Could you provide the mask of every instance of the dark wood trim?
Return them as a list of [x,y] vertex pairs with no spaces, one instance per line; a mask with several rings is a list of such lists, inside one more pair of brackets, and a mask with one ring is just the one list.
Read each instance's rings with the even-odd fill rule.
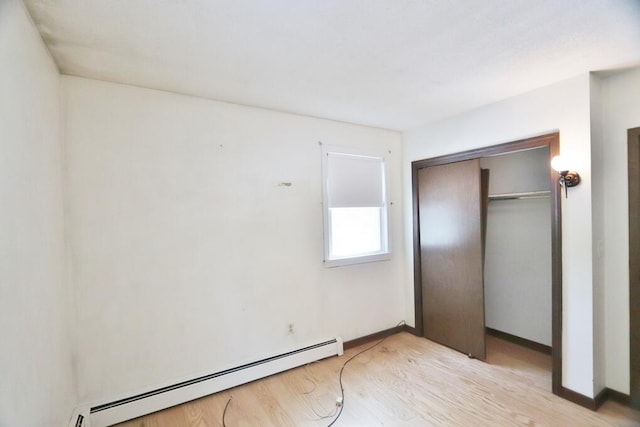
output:
[[407,332],[413,335],[417,336],[421,336],[414,327],[404,324],[405,325],[400,325],[381,331],[347,341],[343,342],[343,349],[346,350],[372,341],[379,340],[398,333],[403,332]]
[[630,406],[630,396],[627,394],[622,393],[618,391],[607,388],[607,400],[615,401],[616,402],[625,406]]
[[419,211],[418,174],[420,167],[416,167],[416,162],[412,162],[412,188],[413,210],[413,242],[414,276],[414,305],[415,327],[416,331],[419,336],[424,336],[423,317],[422,294],[421,259],[420,254],[421,242],[420,244]]
[[574,403],[594,411],[597,409],[596,402],[595,398],[590,398],[582,394],[566,388],[562,386],[560,391],[559,396]]
[[457,162],[469,160],[514,152],[546,147],[550,145],[554,139],[558,139],[559,135],[558,132],[529,138],[495,145],[441,156],[412,162],[412,168],[419,169],[426,167]]
[[379,331],[371,334],[343,342],[343,349],[346,350],[365,344],[372,341],[383,339],[389,336],[405,331],[410,332],[405,328],[411,328],[406,325],[400,325],[381,331]]
[[[412,162],[413,233],[414,287],[415,329],[420,336],[424,335],[423,319],[419,223],[418,177],[418,171],[425,167],[526,150],[545,147],[549,147],[549,162],[555,156],[559,154],[559,132],[525,139],[467,151]],[[549,167],[549,174],[551,194],[552,297],[552,392],[557,395],[561,395],[563,389],[562,384],[562,253],[561,194],[558,183],[558,174]]]
[[[562,343],[563,291],[562,238],[562,232],[561,189],[558,183],[558,173],[549,166],[549,174],[551,194],[551,231],[552,273],[552,392],[558,396],[562,387]],[[559,139],[557,132],[549,143],[549,162],[556,156],[560,154]]]
[[552,355],[552,347],[547,345],[543,344],[520,337],[501,331],[486,327],[485,329],[487,334],[513,343],[545,354]]
[[602,406],[608,399],[610,390],[609,389],[605,387],[594,397],[594,404],[595,410],[596,410]]
[[407,332],[413,335],[417,336],[421,336],[422,335],[418,334],[417,329],[408,325],[405,324],[403,327],[404,332]]
[[628,129],[628,188],[629,242],[629,301],[630,333],[629,337],[630,347],[630,406],[636,409],[640,409],[640,128]]
[[630,406],[630,396],[609,388],[603,388],[594,398],[590,398],[567,388],[562,387],[562,390],[560,396],[588,409],[596,411],[608,400],[614,401],[625,406]]

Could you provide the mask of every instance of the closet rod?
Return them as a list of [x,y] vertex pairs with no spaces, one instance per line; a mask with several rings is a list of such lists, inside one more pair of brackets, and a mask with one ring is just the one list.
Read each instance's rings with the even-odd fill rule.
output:
[[541,191],[520,192],[516,193],[508,193],[489,195],[489,200],[504,200],[525,199],[529,199],[546,198],[550,197],[550,190],[545,190]]

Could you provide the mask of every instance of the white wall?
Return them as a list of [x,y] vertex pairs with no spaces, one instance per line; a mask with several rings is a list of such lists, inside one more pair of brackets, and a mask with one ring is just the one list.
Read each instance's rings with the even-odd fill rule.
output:
[[0,426],[61,426],[67,422],[76,403],[69,330],[70,293],[65,284],[62,176],[62,116],[60,82],[58,72],[28,16],[21,1],[5,0],[0,3],[0,304]]
[[542,191],[549,190],[549,150],[545,148],[539,148],[537,149],[522,151],[494,156],[485,157],[480,159],[481,168],[490,169],[489,190],[490,195],[509,193],[514,193],[532,191]]
[[[491,328],[547,345],[551,345],[551,230],[550,197],[533,199],[490,200],[488,206],[485,265],[485,325]],[[536,149],[481,159],[481,167],[490,170],[489,195],[520,192],[549,190],[549,151],[545,149]]]
[[604,146],[603,154],[604,166],[604,226],[606,239],[604,243],[605,251],[605,281],[606,285],[605,304],[606,383],[608,387],[624,393],[629,393],[629,316],[628,195],[627,156],[627,129],[640,126],[640,68],[634,68],[601,79],[602,103],[602,122]]
[[[67,170],[72,262],[78,303],[78,369],[79,397],[82,402],[108,399],[270,355],[303,343],[340,335],[345,341],[394,326],[404,318],[401,164],[401,137],[399,133],[78,78],[63,77],[66,100]],[[321,188],[321,154],[319,143],[390,150],[390,202],[393,260],[331,269],[323,267]],[[294,323],[295,334],[288,334],[288,323]],[[278,185],[283,182],[292,182],[290,187]]]
[[[414,130],[406,133],[404,151],[406,230],[405,235],[408,255],[412,253],[410,165],[412,161],[511,141],[558,130],[560,134],[561,153],[570,158],[575,170],[579,171],[582,181],[580,186],[573,188],[568,199],[562,199],[563,224],[563,386],[590,397],[594,396],[592,255],[591,210],[590,111],[589,107],[590,85],[589,74],[580,76]],[[405,294],[412,295],[413,278],[408,276]],[[408,298],[407,317],[413,317],[413,301]],[[412,272],[412,257],[407,256],[407,273]]]
[[606,292],[605,288],[604,243],[605,236],[604,231],[604,199],[605,195],[604,180],[604,151],[602,125],[602,95],[600,79],[594,75],[590,75],[590,82],[591,146],[592,196],[592,229],[593,291],[594,317],[594,389],[597,393],[606,386],[606,369],[605,362],[606,358],[605,337],[605,298]]

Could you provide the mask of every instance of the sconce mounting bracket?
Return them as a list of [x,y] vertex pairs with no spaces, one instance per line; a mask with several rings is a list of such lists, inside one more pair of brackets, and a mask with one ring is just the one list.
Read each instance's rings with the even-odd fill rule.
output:
[[563,186],[569,187],[573,187],[579,184],[580,182],[580,177],[578,173],[574,171],[563,171],[561,174],[561,180],[563,184]]

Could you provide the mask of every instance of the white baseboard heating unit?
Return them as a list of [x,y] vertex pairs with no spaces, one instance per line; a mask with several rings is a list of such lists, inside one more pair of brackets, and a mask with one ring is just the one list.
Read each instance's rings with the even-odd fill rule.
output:
[[283,353],[213,373],[208,374],[131,396],[117,399],[107,403],[80,407],[75,411],[69,425],[71,427],[104,427],[125,421],[180,404],[262,378],[332,356],[343,354],[343,344],[341,338],[334,338],[326,341],[299,348]]

